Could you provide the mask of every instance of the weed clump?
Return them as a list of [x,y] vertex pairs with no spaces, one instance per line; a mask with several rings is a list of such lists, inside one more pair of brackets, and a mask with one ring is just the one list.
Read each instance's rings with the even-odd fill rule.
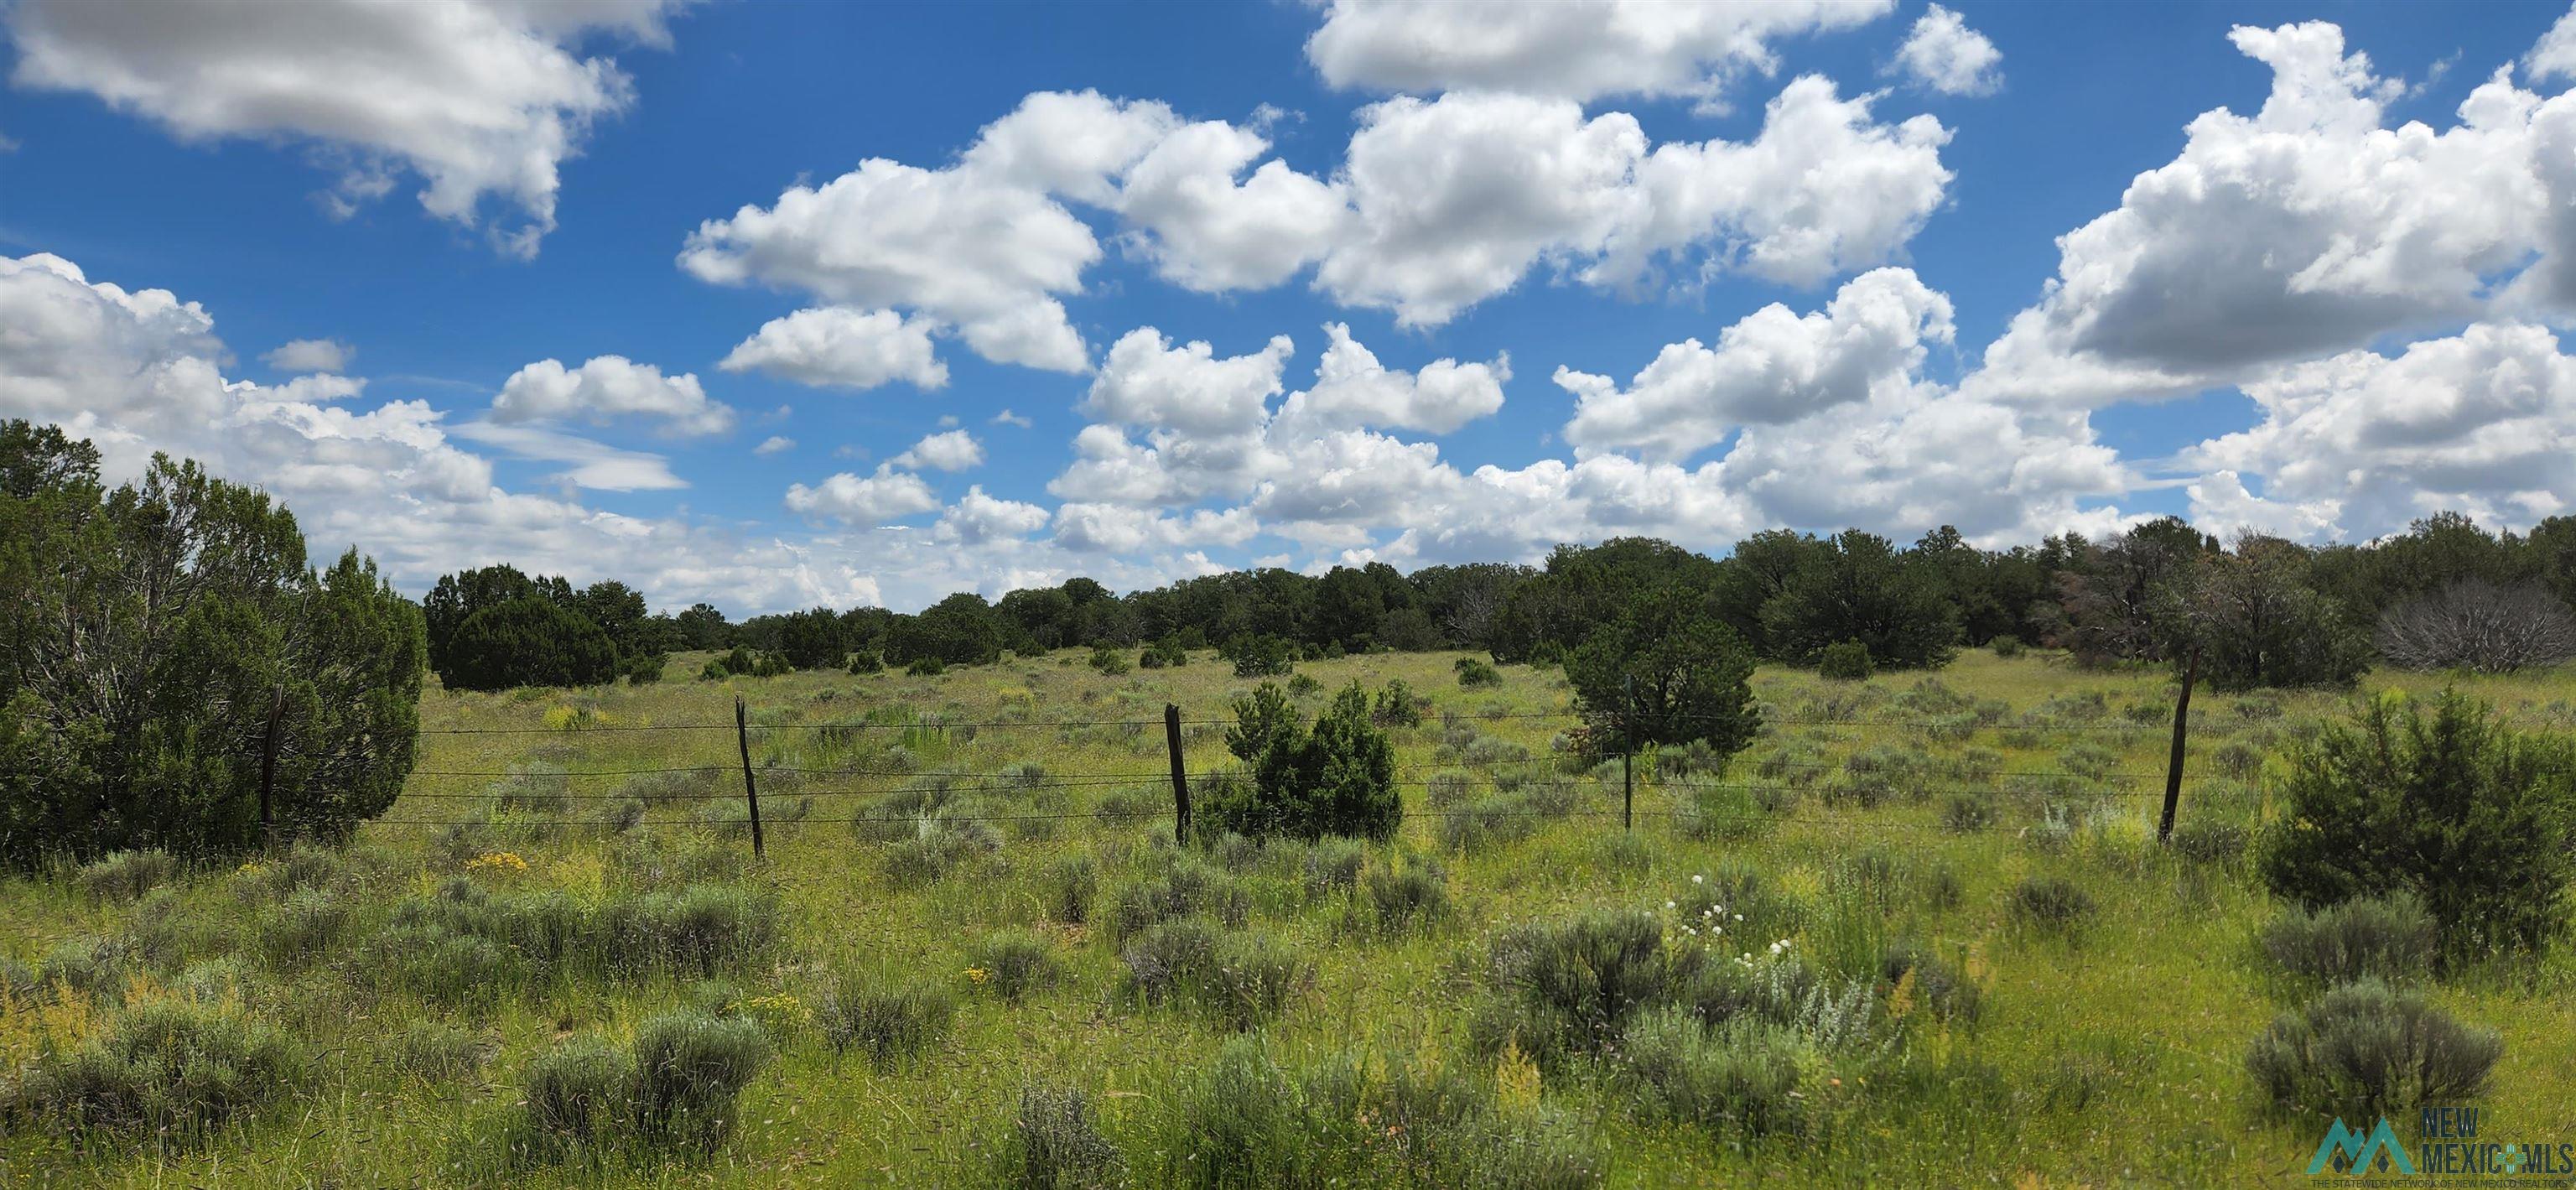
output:
[[1192,1007],[1240,1032],[1265,1024],[1283,1013],[1291,999],[1313,981],[1313,966],[1262,934],[1219,933],[1198,921],[1175,921],[1152,927],[1121,948],[1121,958],[1128,969],[1126,988],[1135,999],[1150,1005],[1179,1004]]
[[2044,930],[2061,931],[2069,930],[2091,918],[2097,911],[2095,900],[2082,887],[2064,878],[2053,876],[2026,877],[2010,893],[2009,908],[2016,919]]
[[615,1146],[644,1151],[681,1150],[704,1154],[719,1146],[735,1125],[739,1093],[767,1062],[771,1046],[756,1022],[681,1011],[650,1018],[639,1027],[629,1051],[591,1035],[568,1040],[534,1060],[526,1071],[514,1154],[525,1160],[551,1161]]
[[1125,1184],[1125,1162],[1116,1147],[1099,1132],[1088,1097],[1079,1089],[1030,1085],[1022,1091],[1010,1136],[1002,1150],[999,1183],[1017,1190],[1105,1190]]
[[1017,1003],[1026,995],[1051,985],[1062,975],[1062,967],[1048,941],[1032,933],[1021,931],[995,934],[985,939],[974,952],[970,977],[978,986],[998,994],[1007,1002]]
[[116,850],[81,866],[74,875],[74,884],[96,901],[131,901],[168,882],[178,873],[178,861],[164,850]]
[[880,1069],[927,1051],[947,1030],[956,1010],[954,1000],[938,985],[925,981],[895,982],[843,974],[818,998],[814,1012],[825,1042],[836,1053],[858,1050]]

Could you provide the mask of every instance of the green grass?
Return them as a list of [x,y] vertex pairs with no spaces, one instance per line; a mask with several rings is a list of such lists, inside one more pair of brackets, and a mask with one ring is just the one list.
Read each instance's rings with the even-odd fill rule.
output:
[[[1166,1169],[1187,1099],[1243,1024],[1286,1078],[1400,1069],[1477,1088],[1477,1144],[1518,1129],[1577,1132],[1609,1185],[2295,1184],[2320,1130],[2266,1113],[2243,1059],[2297,989],[2264,959],[2256,938],[2280,909],[2237,860],[2183,860],[2152,844],[2169,727],[2170,681],[2162,671],[2084,672],[2038,650],[2010,660],[1972,649],[1926,690],[1907,672],[1850,684],[1766,667],[1756,689],[1781,726],[1719,776],[1666,757],[1683,779],[1760,785],[1726,798],[1659,786],[1640,757],[1633,833],[1623,832],[1620,767],[1572,770],[1554,749],[1572,696],[1558,673],[1503,666],[1499,685],[1461,688],[1451,654],[1377,655],[1299,665],[1326,689],[1400,679],[1432,703],[1421,725],[1393,730],[1408,819],[1356,865],[1333,848],[1227,845],[1173,855],[1161,708],[1212,721],[1253,684],[1202,651],[1183,667],[1104,675],[1077,651],[930,676],[838,674],[424,698],[423,772],[347,852],[176,873],[169,896],[95,896],[70,873],[0,881],[0,958],[40,977],[24,995],[0,989],[0,1103],[28,1063],[108,1033],[124,1012],[185,998],[296,1040],[309,1058],[295,1088],[192,1142],[79,1136],[17,1114],[0,1121],[0,1183],[44,1185],[987,1185],[996,1178],[1032,1086],[1082,1097],[1088,1119],[1140,1181]],[[1782,940],[1821,974],[1864,977],[1899,942],[1976,987],[1976,1012],[1944,1018],[1909,981],[1896,1046],[1852,1083],[1821,1085],[1799,1128],[1756,1136],[1691,1121],[1707,1105],[1640,1101],[1649,1080],[1584,1059],[1546,1071],[1483,1056],[1470,1033],[1496,940],[1515,926],[1602,911],[1664,912],[1667,947],[1703,947],[1724,961]],[[759,1022],[776,1051],[744,1089],[733,1134],[709,1154],[663,1149],[512,1167],[506,1155],[530,1066],[570,1038],[629,1048],[647,1020],[681,1009]],[[2541,960],[2474,967],[2428,989],[2435,1003],[2505,1043],[2484,1104],[2518,1136],[2576,1121],[2576,961],[2565,944]],[[1119,950],[1120,892],[1188,884],[1195,919],[1313,967],[1276,1016],[1142,1002]],[[2220,756],[2260,757],[2344,706],[2341,695],[2228,696],[2199,693],[2182,821],[2256,824],[2265,807]],[[828,1044],[817,1012],[839,990],[929,985],[955,1010],[919,1052],[884,1061]],[[459,962],[408,966],[386,952],[456,878],[509,907],[438,934]],[[2468,684],[2532,726],[2576,727],[2576,670]],[[700,945],[687,889],[733,886],[777,928],[757,946]],[[84,993],[41,980],[47,954],[94,936],[130,942],[124,982]],[[758,727],[867,726],[754,733],[768,859],[751,863],[731,710],[739,692]],[[2038,928],[2011,906],[2026,879],[2080,887],[2096,908],[2072,928]],[[1678,933],[1752,873],[1750,939]],[[1444,848],[1444,815],[1479,806],[1527,826]],[[923,845],[922,814],[981,822],[994,843]],[[1428,895],[1389,884],[1396,872],[1445,874],[1440,907],[1417,916],[1394,909]],[[1950,791],[1965,783],[1994,789],[1984,818],[1943,825]],[[1194,773],[1227,763],[1221,726],[1185,728]],[[1677,1071],[1726,1070],[1657,1018]],[[1004,959],[1049,974],[1005,995],[989,982]],[[668,962],[619,944],[618,928],[679,948]],[[2435,689],[2441,678],[2382,672],[2366,688]],[[481,942],[497,947],[482,987],[434,986],[468,979]],[[443,734],[552,724],[588,726],[520,734]]]

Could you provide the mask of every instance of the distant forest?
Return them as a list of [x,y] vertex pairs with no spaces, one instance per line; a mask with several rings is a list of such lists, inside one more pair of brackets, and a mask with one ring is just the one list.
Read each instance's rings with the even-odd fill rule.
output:
[[736,624],[705,602],[674,614],[649,614],[640,594],[613,580],[582,588],[501,565],[443,577],[425,602],[431,665],[453,689],[658,679],[671,651],[731,650],[702,676],[823,668],[946,667],[1069,647],[1142,652],[1147,667],[1184,661],[1187,649],[1219,648],[1246,673],[1275,672],[1277,662],[1374,650],[1487,650],[1498,663],[1556,664],[1636,598],[1677,587],[1764,660],[1814,667],[1833,653],[1866,669],[1936,669],[1965,646],[2064,648],[2085,664],[2174,660],[2197,651],[2209,677],[2226,688],[2347,684],[2373,663],[2503,670],[2576,656],[2576,516],[2551,517],[2526,535],[2492,533],[2461,514],[2440,513],[2373,544],[2312,547],[2253,534],[2228,542],[2170,516],[2097,541],[2071,534],[2007,550],[1978,550],[1946,526],[1905,547],[1858,529],[1823,537],[1777,529],[1751,536],[1720,560],[1645,537],[1557,547],[1540,566],[1491,563],[1431,566],[1406,575],[1382,563],[1312,575],[1276,568],[1226,573],[1120,595],[1085,577],[992,600],[959,592],[914,615],[869,608],[762,615]]

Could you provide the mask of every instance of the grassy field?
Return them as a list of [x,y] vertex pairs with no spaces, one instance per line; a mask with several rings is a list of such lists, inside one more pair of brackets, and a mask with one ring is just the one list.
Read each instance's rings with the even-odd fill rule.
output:
[[[1309,715],[1342,683],[1403,681],[1432,704],[1420,724],[1393,730],[1408,818],[1352,890],[1327,846],[1174,846],[1161,709],[1180,705],[1194,774],[1223,765],[1226,700],[1252,685],[1204,652],[1184,668],[1105,676],[1068,653],[928,676],[817,674],[704,683],[687,657],[654,687],[425,696],[420,770],[392,811],[344,852],[187,873],[137,899],[61,878],[0,882],[0,955],[60,977],[48,989],[0,997],[0,1071],[101,1030],[118,1005],[187,997],[274,1027],[310,1051],[295,1093],[206,1138],[80,1139],[15,1120],[0,1147],[0,1182],[37,1185],[992,1184],[1026,1085],[1082,1089],[1136,1185],[1203,1170],[1212,1065],[1254,1066],[1227,1014],[1138,995],[1114,907],[1181,871],[1213,892],[1220,934],[1265,937],[1294,973],[1255,1042],[1283,1070],[1446,1077],[1482,1089],[1483,1127],[1613,1185],[2301,1185],[2322,1125],[2267,1116],[2243,1065],[2248,1041],[2302,995],[2252,943],[2276,909],[2235,845],[2261,820],[2263,757],[2346,707],[2343,695],[2198,695],[2182,815],[2191,858],[2154,845],[2173,693],[2162,671],[2082,672],[2049,655],[1971,652],[1932,679],[1903,673],[1845,685],[1766,668],[1755,683],[1775,726],[1720,776],[1674,756],[1637,761],[1634,830],[1623,830],[1621,771],[1560,760],[1572,696],[1558,673],[1507,666],[1499,686],[1460,689],[1449,654],[1375,655],[1300,665],[1324,690],[1298,699]],[[1974,988],[1974,1010],[1908,978],[1873,990],[1874,1056],[1801,1082],[1802,1128],[1764,1135],[1673,1119],[1611,1059],[1543,1063],[1478,1044],[1494,945],[1517,925],[1610,910],[1653,915],[1664,945],[1768,962],[1780,943],[1827,975],[1875,979],[1888,946],[1908,939]],[[738,1129],[714,1151],[505,1160],[529,1064],[568,1037],[625,1037],[652,1014],[685,1003],[760,1021],[777,1053],[744,1090]],[[572,914],[691,885],[740,887],[776,935],[705,977],[682,964],[499,966],[485,987],[416,921],[459,878],[502,899],[561,892]],[[2576,1134],[2576,963],[2563,945],[2550,957],[2459,972],[2433,989],[2442,1006],[2505,1039],[2485,1105],[2515,1134]],[[880,1059],[828,1045],[822,1011],[853,985],[936,985],[957,1011],[922,1051]],[[2469,685],[2532,727],[2576,730],[2576,671]],[[1762,908],[1721,942],[1684,929],[1697,891],[1750,875]],[[768,858],[751,864],[732,719],[734,694],[748,699]],[[1373,1185],[1408,1167],[1406,1125],[1371,1116],[1338,1122],[1384,1150],[1341,1177]],[[2080,887],[2096,908],[2060,926],[2013,907],[2026,878],[2055,876]],[[1427,925],[1376,908],[1406,871],[1440,873]],[[1058,972],[1010,1000],[996,977],[1027,961]],[[926,847],[910,812],[929,808],[965,841]],[[1077,915],[1067,888],[1085,857],[1095,890]],[[2383,672],[2364,686],[2432,689],[2440,680]]]

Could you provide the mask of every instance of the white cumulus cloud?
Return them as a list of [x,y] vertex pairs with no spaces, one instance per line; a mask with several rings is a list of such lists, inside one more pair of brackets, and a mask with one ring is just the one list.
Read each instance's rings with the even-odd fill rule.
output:
[[262,356],[263,361],[277,371],[289,373],[341,373],[347,370],[355,354],[354,348],[344,343],[329,339],[296,339],[283,344]]
[[1977,96],[1993,94],[2003,84],[1999,68],[2002,55],[1989,38],[1967,26],[1960,14],[1934,3],[1912,27],[1895,60],[1894,68],[1917,84],[1943,94]]
[[181,4],[110,0],[21,0],[4,16],[18,55],[12,81],[24,88],[85,91],[193,142],[236,137],[308,139],[345,164],[324,205],[342,216],[393,189],[396,169],[419,175],[421,204],[436,217],[485,228],[496,247],[530,257],[554,224],[560,164],[575,153],[594,121],[623,111],[634,101],[631,81],[610,57],[578,57],[570,47],[590,30],[608,30],[645,43],[663,44],[669,0],[592,0],[579,4],[505,3],[488,0],[409,0],[391,5],[354,0],[226,0]]
[[769,322],[731,351],[717,366],[728,372],[757,370],[807,385],[864,390],[902,379],[923,390],[943,387],[949,378],[946,366],[936,358],[930,322],[920,317],[907,318],[894,311],[832,306],[800,310]]
[[570,370],[557,360],[547,358],[525,366],[507,380],[492,406],[492,421],[506,425],[577,419],[602,427],[635,417],[660,420],[671,434],[706,435],[725,432],[735,424],[735,411],[708,398],[695,374],[664,375],[658,367],[611,355],[595,357]]

